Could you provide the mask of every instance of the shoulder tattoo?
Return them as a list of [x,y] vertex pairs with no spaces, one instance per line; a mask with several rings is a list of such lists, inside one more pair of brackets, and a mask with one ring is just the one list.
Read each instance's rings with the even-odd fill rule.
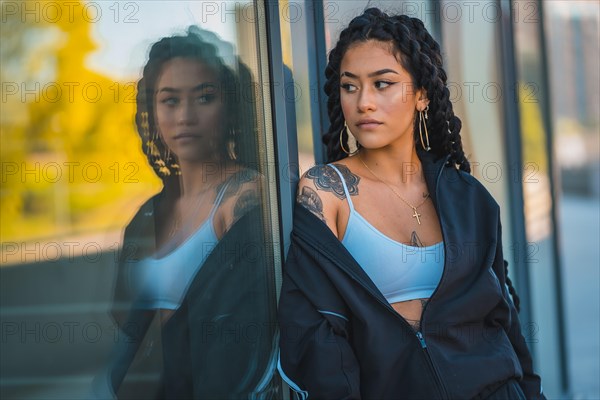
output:
[[320,197],[316,191],[308,187],[304,186],[301,191],[297,197],[297,202],[302,205],[324,222],[326,221],[323,212],[323,205],[322,201]]
[[217,193],[221,191],[225,185],[228,185],[223,195],[223,201],[224,201],[238,193],[244,184],[251,182],[257,178],[257,172],[250,170],[241,170],[226,179],[218,185],[217,189]]
[[[313,180],[316,187],[321,190],[332,192],[337,198],[345,199],[345,195],[342,182],[335,170],[326,166],[318,166],[309,170],[305,176],[309,179]],[[335,165],[343,176],[351,196],[358,194],[358,184],[360,180],[360,177],[354,174],[345,166],[341,164],[337,164]]]
[[259,204],[258,197],[256,191],[252,190],[246,190],[241,193],[236,202],[234,208],[233,213],[234,221],[236,221],[242,217],[251,210],[251,209]]

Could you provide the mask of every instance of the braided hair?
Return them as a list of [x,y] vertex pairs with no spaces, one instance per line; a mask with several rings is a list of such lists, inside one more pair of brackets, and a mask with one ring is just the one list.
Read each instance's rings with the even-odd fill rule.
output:
[[256,136],[256,114],[251,72],[233,53],[233,46],[217,37],[214,33],[190,26],[186,35],[162,38],[151,46],[148,61],[143,70],[143,74],[137,86],[135,121],[138,133],[142,139],[142,149],[155,172],[164,182],[175,176],[174,170],[178,168],[177,161],[158,137],[154,108],[156,85],[166,63],[171,60],[178,57],[200,61],[214,70],[217,74],[225,110],[223,133],[220,137],[218,148],[221,157],[228,157],[228,142],[234,140],[238,163],[249,165],[255,162],[257,153]]
[[[447,75],[443,68],[440,46],[429,33],[421,20],[404,15],[390,16],[376,8],[369,8],[361,15],[353,19],[347,28],[342,31],[335,47],[331,50],[325,72],[326,80],[324,90],[328,97],[327,105],[330,124],[328,131],[323,135],[323,141],[327,148],[327,162],[336,162],[347,155],[341,149],[339,137],[344,125],[344,120],[340,99],[340,68],[343,57],[352,44],[373,40],[391,44],[394,52],[402,66],[411,75],[414,88],[425,88],[428,97],[430,113],[427,122],[431,151],[438,156],[450,155],[450,162],[460,169],[470,173],[470,165],[464,154],[460,133],[461,121],[454,113],[447,84]],[[348,137],[345,128],[342,134],[343,147],[347,148]],[[414,137],[418,141],[418,119],[415,118]]]

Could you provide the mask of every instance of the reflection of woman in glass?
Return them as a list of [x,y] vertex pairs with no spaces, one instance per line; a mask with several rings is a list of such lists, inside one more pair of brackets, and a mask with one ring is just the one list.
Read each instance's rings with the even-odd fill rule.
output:
[[[111,370],[111,382],[115,392],[127,382],[126,373],[136,358],[150,360],[147,347],[152,345],[152,324],[158,325],[162,344],[162,386],[157,397],[180,398],[238,398],[265,391],[273,368],[269,366],[273,328],[269,321],[273,309],[271,288],[264,248],[260,201],[260,175],[248,167],[256,158],[256,131],[249,70],[234,56],[230,45],[219,40],[214,34],[191,27],[187,35],[164,38],[153,45],[138,88],[136,122],[149,161],[164,183],[163,190],[143,205],[126,229],[115,294],[116,302],[114,315],[129,344],[121,346]],[[147,343],[138,351],[144,336]]]
[[[542,399],[540,378],[533,371],[532,360],[520,328],[517,312],[518,303],[506,274],[502,250],[499,205],[472,175],[461,144],[461,123],[452,110],[439,44],[431,37],[420,20],[403,15],[391,17],[377,9],[368,9],[349,24],[328,57],[326,89],[331,126],[324,136],[330,164],[311,168],[300,181],[291,249],[284,272],[280,301],[281,354],[280,369],[294,388],[311,398],[369,399]],[[349,138],[355,138],[355,145],[349,146]]]

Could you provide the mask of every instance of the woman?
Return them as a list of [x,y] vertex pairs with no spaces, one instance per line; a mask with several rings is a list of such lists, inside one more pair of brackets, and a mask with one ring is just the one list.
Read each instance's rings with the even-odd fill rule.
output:
[[508,283],[502,252],[499,207],[487,191],[469,174],[470,168],[461,146],[460,121],[453,113],[439,46],[418,19],[402,16],[389,16],[372,7],[351,22],[328,57],[326,90],[331,127],[324,137],[330,165],[313,167],[300,179],[292,243],[285,270],[279,313],[281,332],[279,370],[301,397],[336,399],[394,399],[479,398],[510,399],[543,398],[539,377],[533,373],[531,356],[521,333],[516,308],[505,287]]
[[[150,163],[164,184],[162,191],[143,205],[126,229],[116,285],[114,316],[122,332],[110,370],[110,386],[122,396],[172,398],[245,398],[270,391],[272,349],[274,330],[271,323],[274,311],[271,269],[265,257],[260,199],[261,181],[259,174],[246,166],[256,161],[254,103],[247,98],[251,84],[249,71],[233,54],[231,46],[221,41],[212,33],[191,27],[186,35],[163,38],[153,45],[138,86],[136,124]],[[153,393],[146,393],[151,386],[143,381],[130,383],[137,367],[148,373],[153,360],[160,365],[160,387]],[[162,342],[162,351],[153,351],[155,341]],[[159,334],[155,336],[153,327],[158,327]]]

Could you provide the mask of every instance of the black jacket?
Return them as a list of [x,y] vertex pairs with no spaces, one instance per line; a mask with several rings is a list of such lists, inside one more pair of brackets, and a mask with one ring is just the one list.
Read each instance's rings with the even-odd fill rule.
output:
[[310,398],[325,399],[470,399],[512,378],[516,378],[527,398],[542,399],[540,379],[532,370],[532,360],[520,328],[517,313],[506,289],[498,205],[484,187],[471,175],[453,168],[443,159],[434,160],[426,154],[422,160],[428,187],[440,220],[445,248],[445,267],[440,283],[423,311],[420,332],[416,333],[402,317],[396,313],[364,271],[326,225],[303,207],[296,206],[292,242],[285,267],[279,307],[280,337],[280,372],[292,387]]
[[[247,398],[260,395],[267,399],[274,395],[272,377],[274,373],[276,357],[276,327],[273,321],[276,314],[276,296],[274,271],[263,223],[264,217],[260,207],[255,207],[234,224],[215,247],[189,286],[181,305],[164,325],[156,332],[155,310],[138,309],[136,299],[130,297],[128,275],[123,261],[140,259],[155,252],[153,200],[149,200],[138,212],[126,230],[116,284],[113,316],[125,334],[124,344],[116,348],[110,369],[113,391],[137,398],[152,398],[153,394],[162,399],[230,399]],[[150,370],[159,372],[162,377],[158,394],[146,380],[137,385],[128,384],[127,375],[132,376]],[[162,345],[162,351],[158,358],[147,354],[152,347],[147,344],[151,336],[158,337]]]

